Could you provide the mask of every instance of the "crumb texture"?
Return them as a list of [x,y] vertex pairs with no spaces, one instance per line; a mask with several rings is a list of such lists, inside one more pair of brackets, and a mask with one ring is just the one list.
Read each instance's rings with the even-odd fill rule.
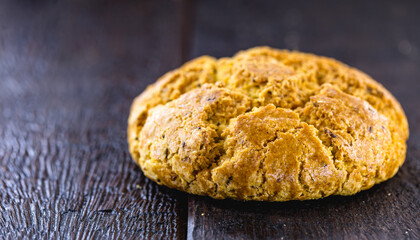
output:
[[279,201],[317,199],[331,195],[351,195],[393,177],[405,160],[408,125],[406,117],[398,101],[381,85],[365,74],[333,59],[304,53],[273,49],[268,47],[257,47],[237,53],[234,57],[217,59],[205,56],[192,60],[181,67],[164,75],[135,99],[132,105],[128,123],[128,140],[130,153],[147,177],[166,186],[199,195],[206,195],[217,199],[230,198],[241,200]]

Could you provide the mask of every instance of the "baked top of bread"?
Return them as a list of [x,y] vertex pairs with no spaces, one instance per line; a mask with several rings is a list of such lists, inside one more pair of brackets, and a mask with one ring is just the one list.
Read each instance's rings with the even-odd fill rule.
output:
[[234,57],[217,59],[207,56],[199,57],[164,75],[135,99],[132,105],[128,123],[128,142],[131,155],[147,177],[160,184],[194,194],[205,195],[218,199],[229,198],[241,200],[281,201],[315,199],[333,195],[351,195],[393,177],[404,162],[406,150],[406,141],[409,135],[407,119],[398,101],[381,85],[365,74],[333,59],[300,52],[293,52],[265,47],[257,47],[237,53]]

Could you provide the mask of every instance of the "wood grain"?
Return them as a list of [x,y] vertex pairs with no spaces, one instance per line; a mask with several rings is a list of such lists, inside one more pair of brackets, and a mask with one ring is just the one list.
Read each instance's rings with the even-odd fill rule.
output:
[[199,1],[197,8],[197,16],[192,57],[206,54],[218,56],[230,56],[238,50],[258,45],[268,45],[280,48],[298,49],[336,58],[365,71],[387,87],[401,102],[409,119],[411,130],[406,163],[394,178],[371,189],[351,197],[331,197],[316,201],[279,203],[239,202],[228,200],[218,201],[203,197],[189,196],[188,239],[416,239],[420,238],[420,140],[420,111],[418,107],[420,100],[420,51],[420,30],[419,3],[414,1],[382,2],[351,1],[346,2],[328,1],[299,2],[295,1],[228,1]]
[[131,100],[161,74],[181,64],[181,8],[178,3],[167,1],[119,1],[119,5],[108,2],[90,1],[66,2],[62,1],[10,1],[0,6],[0,82],[0,238],[9,239],[71,238],[76,239],[130,238],[156,239],[185,238],[187,204],[185,195],[156,185],[145,178],[129,156],[126,141],[126,124]]

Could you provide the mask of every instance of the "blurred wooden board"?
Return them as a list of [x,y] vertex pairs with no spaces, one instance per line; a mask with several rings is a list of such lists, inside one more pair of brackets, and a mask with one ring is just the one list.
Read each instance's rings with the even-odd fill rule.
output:
[[59,237],[76,239],[131,238],[184,238],[186,229],[186,195],[160,187],[146,179],[129,155],[126,142],[126,124],[131,101],[140,91],[164,72],[181,64],[181,31],[179,27],[182,20],[180,5],[174,2],[136,1],[121,1],[117,4],[104,4],[98,1],[50,2],[11,1],[2,5],[0,11],[0,76],[1,80],[0,95],[0,238],[17,239],[28,237],[39,239],[44,236],[54,239]]
[[232,201],[218,201],[189,195],[189,212],[188,237],[199,239],[340,239],[420,239],[420,107],[420,18],[418,14],[420,3],[413,1],[386,2],[356,1],[290,1],[286,2],[282,1],[201,1],[197,8],[197,19],[195,31],[193,57],[205,54],[218,56],[233,55],[236,51],[258,45],[267,45],[279,48],[297,49],[335,58],[365,71],[384,85],[399,99],[404,108],[409,119],[411,131],[406,162],[394,178],[369,190],[350,197],[331,197],[316,201],[280,203],[240,203]]

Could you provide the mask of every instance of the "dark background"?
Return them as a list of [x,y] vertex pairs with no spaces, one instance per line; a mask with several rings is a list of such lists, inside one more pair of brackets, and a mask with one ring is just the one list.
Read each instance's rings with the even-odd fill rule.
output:
[[[420,239],[420,234],[420,13],[420,1],[207,1],[122,0],[118,1],[31,1],[0,1],[0,238],[60,238],[229,239],[325,239]],[[256,45],[268,45],[279,48],[296,49],[332,57],[363,70],[388,88],[400,101],[409,119],[410,133],[406,162],[396,176],[388,181],[351,197],[331,197],[315,201],[276,203],[221,201],[190,195],[161,187],[145,178],[129,156],[126,140],[126,124],[132,99],[161,75],[189,59],[205,54],[222,57]]]

